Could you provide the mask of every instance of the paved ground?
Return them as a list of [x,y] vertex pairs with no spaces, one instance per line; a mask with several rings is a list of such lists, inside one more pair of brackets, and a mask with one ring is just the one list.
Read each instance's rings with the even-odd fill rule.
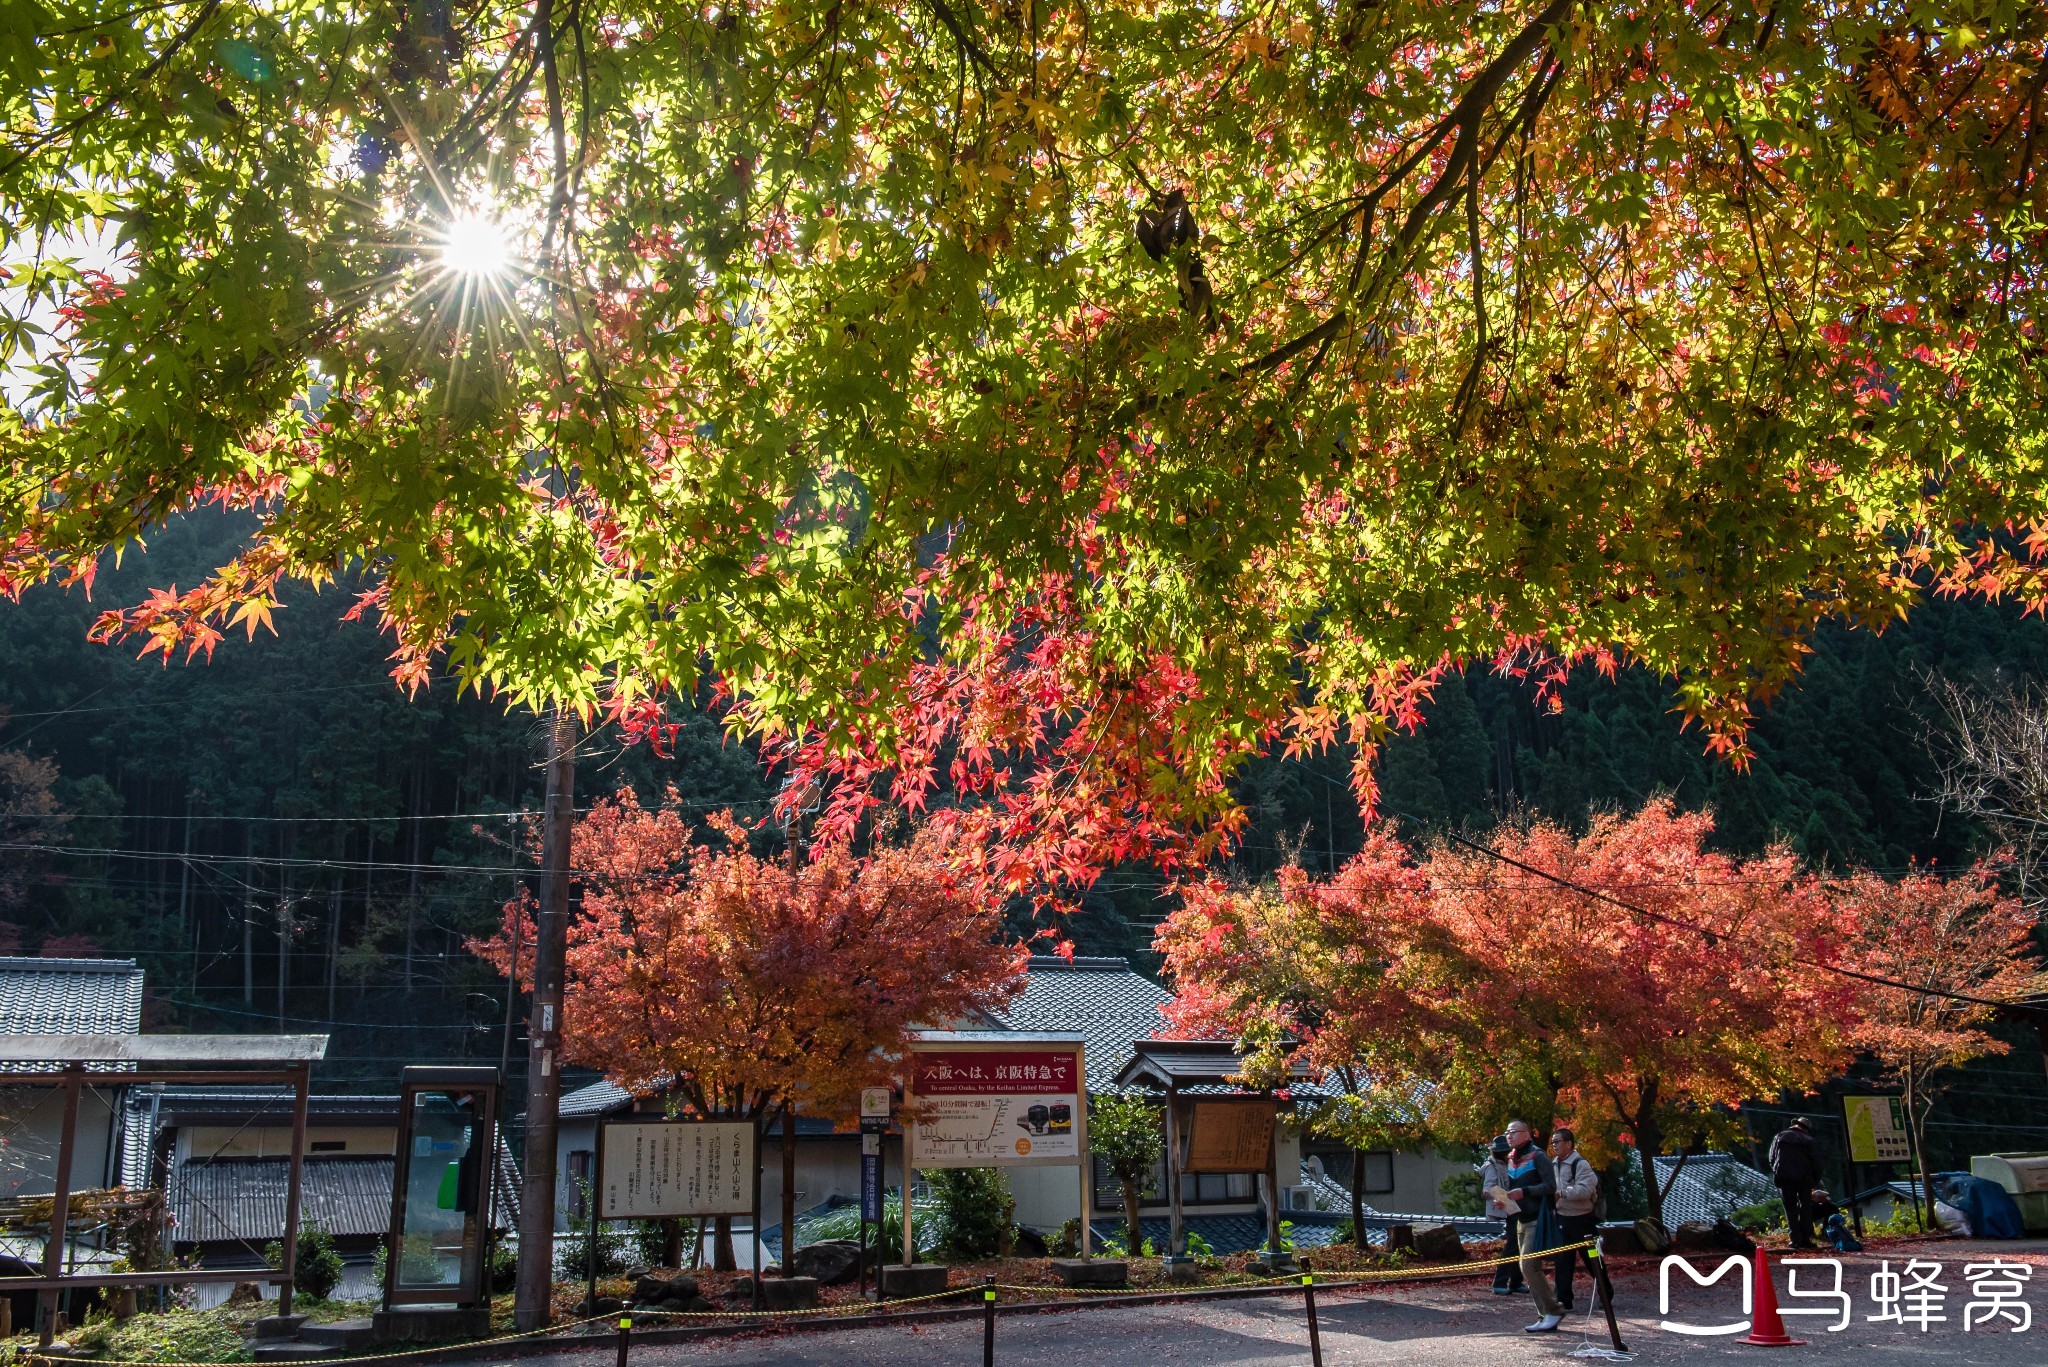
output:
[[[1837,1363],[2005,1367],[2048,1362],[2048,1244],[1944,1244],[1887,1252],[1896,1271],[1910,1255],[1941,1262],[1947,1320],[1924,1331],[1871,1322],[1870,1276],[1880,1261],[1868,1255],[1845,1258],[1843,1287],[1852,1297],[1853,1322],[1845,1332],[1826,1333],[1826,1321],[1807,1319],[1791,1326],[1810,1346],[1767,1350],[1722,1338],[1685,1338],[1660,1328],[1654,1268],[1633,1269],[1617,1288],[1624,1339],[1642,1364],[1705,1364],[1779,1357],[1793,1362],[1818,1356]],[[1008,1367],[1088,1367],[1108,1361],[1140,1367],[1221,1367],[1225,1364],[1298,1367],[1308,1361],[1305,1320],[1298,1296],[1003,1317],[997,1324],[997,1362]],[[1318,1298],[1325,1363],[1427,1367],[1523,1367],[1534,1362],[1568,1364],[1580,1342],[1607,1343],[1603,1320],[1576,1316],[1562,1333],[1536,1338],[1520,1331],[1535,1316],[1528,1298],[1494,1298],[1477,1279],[1404,1288],[1325,1293]],[[979,1367],[983,1327],[973,1320],[920,1327],[855,1329],[634,1349],[635,1367]],[[1963,1264],[1996,1256],[2036,1267],[2024,1297],[2038,1321],[2026,1332],[1962,1330],[1963,1310],[1971,1295]],[[1728,1281],[1709,1289],[1693,1289],[1680,1278],[1672,1298],[1671,1316],[1708,1324],[1740,1317],[1739,1297]],[[526,1360],[552,1367],[592,1367],[590,1355]],[[1713,1269],[1713,1259],[1698,1258],[1702,1273]]]

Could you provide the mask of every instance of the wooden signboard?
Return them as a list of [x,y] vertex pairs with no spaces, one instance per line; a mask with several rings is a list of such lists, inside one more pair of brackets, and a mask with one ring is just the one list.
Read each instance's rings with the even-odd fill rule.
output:
[[1267,1099],[1197,1099],[1192,1102],[1192,1119],[1182,1171],[1192,1173],[1232,1173],[1265,1172],[1272,1166],[1277,1104]]

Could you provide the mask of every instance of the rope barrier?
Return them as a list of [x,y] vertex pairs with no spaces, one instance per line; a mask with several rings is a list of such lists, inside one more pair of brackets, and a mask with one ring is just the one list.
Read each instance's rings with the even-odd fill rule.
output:
[[[860,1301],[799,1309],[685,1311],[638,1308],[624,1313],[632,1318],[687,1320],[766,1320],[808,1317],[857,1317],[911,1305],[964,1297],[977,1292],[1008,1291],[1025,1295],[1181,1298],[1209,1291],[1266,1287],[1299,1287],[1308,1284],[1299,1273],[1263,1278],[1240,1278],[1197,1287],[1173,1289],[1159,1287],[1083,1288],[1032,1284],[974,1283],[920,1296],[894,1299],[876,1304]],[[1542,1260],[1596,1246],[1594,1240],[1587,1240],[1531,1253],[1451,1264],[1315,1274],[1314,1286],[1326,1289],[1476,1273],[1527,1260]],[[615,1321],[621,1311],[581,1318],[559,1325],[448,1345],[468,1350],[551,1335],[571,1343],[573,1331],[600,1321]],[[224,1362],[129,1359],[89,1359],[99,1367],[238,1367]],[[75,1367],[78,1359],[53,1357],[31,1349],[21,1355],[26,1367]],[[410,1349],[394,1348],[392,1352],[317,1359],[324,1366],[375,1362]]]
[[[80,1360],[93,1362],[101,1367],[243,1367],[240,1363],[213,1361],[167,1361],[151,1359],[123,1359],[55,1357],[31,1348],[21,1353],[22,1361],[32,1367],[75,1367]],[[597,1321],[614,1319],[612,1313],[586,1317],[533,1330],[515,1332],[480,1340],[462,1341],[455,1346],[480,1349],[498,1344],[550,1335],[561,1335]],[[416,1351],[415,1347],[394,1347],[391,1352],[316,1359],[323,1364],[341,1364],[375,1362],[401,1352]]]

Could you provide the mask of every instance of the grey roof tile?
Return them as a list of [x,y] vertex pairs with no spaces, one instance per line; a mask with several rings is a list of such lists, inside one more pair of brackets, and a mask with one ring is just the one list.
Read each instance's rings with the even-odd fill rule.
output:
[[1025,988],[1005,1007],[984,1013],[997,1028],[1028,1032],[1073,1031],[1086,1035],[1086,1073],[1091,1091],[1113,1090],[1118,1072],[1131,1057],[1135,1040],[1159,1035],[1168,1028],[1160,1010],[1173,994],[1130,969],[1126,959],[1078,957],[1071,961],[1055,956],[1032,956]]
[[[79,1033],[132,1034],[140,1032],[145,974],[133,959],[85,959],[0,957],[0,1033],[43,1035]],[[55,1072],[56,1065],[0,1062],[0,1072]]]

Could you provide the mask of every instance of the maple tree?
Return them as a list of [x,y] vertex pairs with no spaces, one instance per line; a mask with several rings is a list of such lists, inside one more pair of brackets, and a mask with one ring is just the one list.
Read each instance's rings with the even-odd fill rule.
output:
[[[583,914],[569,924],[562,1044],[563,1061],[595,1068],[631,1094],[663,1094],[685,1115],[765,1119],[788,1107],[835,1119],[856,1113],[862,1087],[890,1084],[909,1027],[956,1021],[979,1007],[1000,1005],[1018,988],[1028,952],[1002,942],[999,902],[957,870],[938,833],[926,830],[858,859],[843,845],[820,846],[800,865],[757,857],[729,815],[711,819],[726,848],[699,843],[675,807],[643,808],[629,790],[599,802],[576,825],[570,856],[583,890]],[[470,946],[504,971],[519,945],[521,981],[532,974],[532,899],[525,893],[508,905],[500,935]]]
[[[2008,1053],[2011,1046],[1988,1028],[1999,1012],[1983,1002],[2021,1001],[2041,994],[2048,983],[2034,940],[2038,920],[2018,899],[2000,895],[1997,865],[1982,865],[1951,879],[1920,869],[1893,881],[1868,872],[1837,881],[1831,891],[1849,935],[1848,955],[1857,969],[1919,990],[1875,986],[1858,989],[1861,1016],[1852,1041],[1880,1064],[1887,1078],[1901,1085],[1923,1192],[1934,1191],[1927,1159],[1926,1125],[1941,1088],[1940,1075],[1972,1059]],[[1943,993],[1978,998],[1974,1003]]]
[[[1749,1098],[1811,1088],[1847,1059],[1856,996],[1843,981],[1804,965],[1838,961],[1844,952],[1824,886],[1781,849],[1748,861],[1706,850],[1712,818],[1656,799],[1629,816],[1597,816],[1582,837],[1543,821],[1495,832],[1492,855],[1448,840],[1411,855],[1382,828],[1363,853],[1328,881],[1291,870],[1274,893],[1197,894],[1161,928],[1160,944],[1183,989],[1178,1018],[1191,1028],[1219,1028],[1261,1045],[1264,1065],[1302,1058],[1341,1085],[1337,1116],[1406,1127],[1404,1138],[1467,1141],[1518,1113],[1536,1125],[1567,1118],[1596,1158],[1632,1148],[1641,1162],[1652,1217],[1660,1219],[1669,1183],[1653,1161],[1674,1138],[1687,1150],[1740,1133],[1736,1107]],[[1641,909],[1636,915],[1528,871],[1547,873]]]
[[1358,739],[1362,796],[1383,727],[1408,720],[1447,664],[1477,658],[1554,677],[1571,660],[1635,661],[1678,678],[1681,704],[1738,756],[1748,704],[1794,674],[1816,623],[1890,621],[1925,587],[2041,602],[2043,540],[2043,9],[2009,0],[1789,7],[1752,0],[1667,0],[1636,6],[1112,0],[966,8],[950,1],[200,0],[137,9],[107,0],[0,0],[0,361],[13,377],[0,421],[0,588],[92,576],[101,559],[198,505],[255,509],[252,541],[208,580],[108,614],[99,631],[168,653],[266,623],[290,583],[361,574],[410,686],[445,666],[469,684],[659,727],[658,697],[711,682],[787,761],[826,783],[828,832],[882,799],[936,807],[1013,888],[1129,854],[1196,860],[1235,829],[1230,770],[1263,747]]

